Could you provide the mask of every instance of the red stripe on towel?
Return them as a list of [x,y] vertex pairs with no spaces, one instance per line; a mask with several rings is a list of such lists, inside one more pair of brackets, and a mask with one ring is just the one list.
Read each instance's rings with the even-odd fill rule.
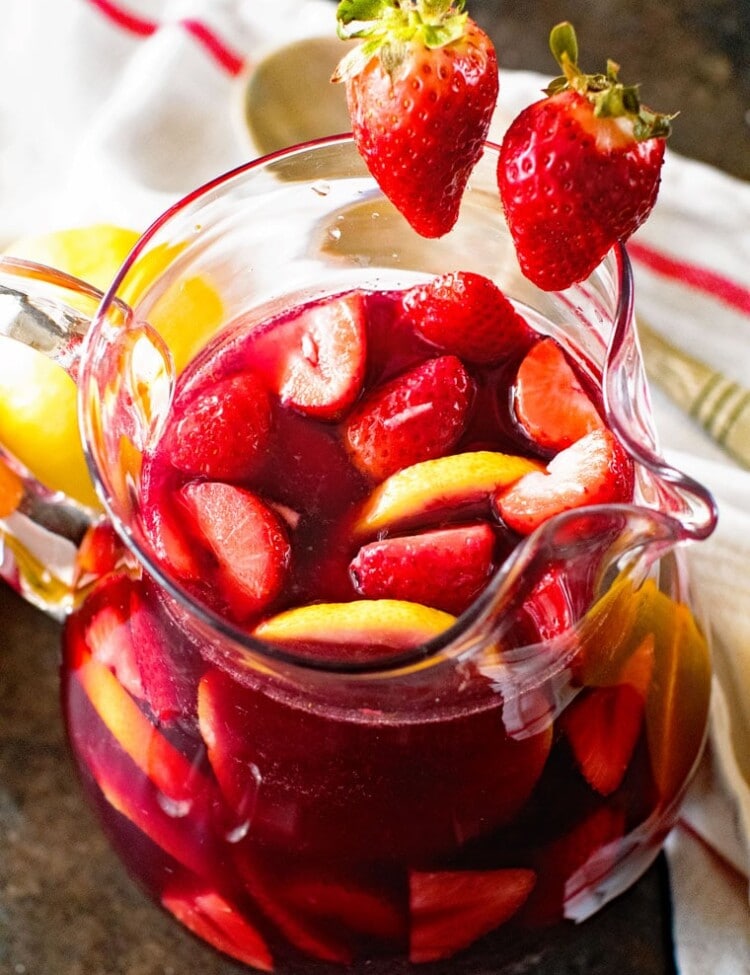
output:
[[142,36],[151,36],[158,28],[158,22],[150,21],[132,14],[109,0],[88,0],[95,7],[115,24],[132,33]]
[[714,271],[664,254],[645,245],[631,240],[627,245],[627,250],[633,259],[659,275],[679,281],[713,296],[730,306],[746,314],[750,314],[750,290]]
[[185,19],[180,22],[182,26],[196,38],[221,66],[231,74],[236,75],[242,70],[245,61],[227,46],[223,41],[204,24],[196,20],[190,19]]
[[[199,20],[185,18],[178,23],[195,38],[213,59],[230,74],[235,75],[241,71],[244,63],[243,58],[227,46],[216,33]],[[152,36],[160,26],[159,22],[145,19],[130,12],[111,0],[88,0],[93,5],[115,25],[129,32],[142,37]]]

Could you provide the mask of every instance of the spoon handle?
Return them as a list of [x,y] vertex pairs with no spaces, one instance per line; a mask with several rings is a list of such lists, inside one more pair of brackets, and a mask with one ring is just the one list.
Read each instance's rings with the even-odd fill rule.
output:
[[750,469],[750,390],[672,345],[638,317],[638,329],[647,373],[650,379],[658,385],[722,447],[743,467]]

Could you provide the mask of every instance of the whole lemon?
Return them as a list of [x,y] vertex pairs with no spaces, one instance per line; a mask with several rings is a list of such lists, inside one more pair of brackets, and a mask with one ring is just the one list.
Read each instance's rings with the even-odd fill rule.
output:
[[[0,338],[0,442],[49,489],[63,492],[85,506],[98,506],[80,440],[77,416],[77,396],[74,381],[56,363],[15,341]],[[97,224],[53,231],[20,239],[6,249],[7,255],[39,262],[70,274],[103,291],[107,289],[139,237],[138,231],[107,224]],[[180,370],[222,323],[223,305],[215,289],[197,274],[169,284],[150,312],[151,325],[161,333],[171,351],[176,370]],[[126,301],[137,301],[137,296],[159,277],[181,249],[161,246],[139,257],[121,296]]]
[[[75,384],[61,367],[41,354],[14,341],[3,339],[0,355],[0,442],[49,489],[64,492],[78,502],[88,506],[98,505],[82,449],[78,428]],[[136,231],[104,224],[56,231],[20,239],[6,249],[7,254],[45,264],[75,276],[102,290],[107,287],[139,236]]]

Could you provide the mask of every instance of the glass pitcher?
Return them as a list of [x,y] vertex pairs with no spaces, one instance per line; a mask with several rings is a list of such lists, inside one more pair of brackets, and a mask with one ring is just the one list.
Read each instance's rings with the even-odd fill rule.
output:
[[[107,835],[132,874],[176,920],[219,950],[262,971],[293,966],[303,958],[346,964],[380,955],[405,956],[417,964],[450,957],[498,929],[510,945],[520,928],[585,919],[641,876],[661,847],[701,753],[708,724],[710,655],[685,572],[684,544],[708,537],[716,521],[715,507],[706,490],[666,464],[658,452],[634,324],[632,275],[625,248],[617,247],[590,279],[561,293],[541,293],[520,274],[495,187],[497,147],[488,144],[469,184],[455,229],[437,241],[418,237],[382,196],[348,138],[337,137],[274,154],[217,179],[173,207],[143,235],[105,296],[59,273],[7,258],[0,265],[5,334],[50,354],[77,379],[82,442],[103,510],[89,509],[42,488],[7,450],[3,456],[3,576],[36,604],[65,618],[62,681],[66,727],[81,779]],[[492,278],[539,329],[557,340],[601,394],[604,417],[636,465],[634,503],[590,506],[556,515],[515,546],[470,608],[436,636],[395,656],[313,657],[267,641],[217,611],[156,545],[142,475],[145,459],[163,434],[181,373],[203,353],[239,320],[248,331],[289,304],[350,291],[392,291],[461,268]],[[210,297],[193,319],[174,324],[175,301],[193,288]]]

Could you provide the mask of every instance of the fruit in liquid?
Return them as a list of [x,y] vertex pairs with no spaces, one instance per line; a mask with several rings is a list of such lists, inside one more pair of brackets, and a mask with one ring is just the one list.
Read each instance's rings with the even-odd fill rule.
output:
[[[551,558],[505,626],[503,649],[491,646],[463,664],[423,672],[413,666],[388,689],[340,677],[335,695],[315,678],[305,687],[217,654],[171,597],[130,565],[112,558],[103,527],[86,548],[93,565],[99,532],[108,570],[66,627],[65,689],[68,730],[76,757],[110,836],[133,872],[182,923],[221,950],[264,970],[291,954],[341,962],[375,953],[404,952],[415,962],[448,957],[494,929],[587,914],[617,869],[641,871],[649,861],[702,743],[708,689],[707,650],[687,609],[647,581],[640,588],[623,578],[595,601],[592,566],[577,572]],[[260,326],[231,326],[181,377],[163,434],[144,463],[142,507],[145,531],[157,559],[194,597],[239,627],[316,666],[386,666],[444,630],[473,602],[523,534],[578,500],[581,483],[591,503],[631,499],[633,467],[602,421],[595,381],[558,346],[501,305],[507,341],[472,343],[434,310],[434,294],[404,292],[349,293],[300,305]],[[529,674],[543,664],[544,679],[515,681],[503,653],[529,645]]]

